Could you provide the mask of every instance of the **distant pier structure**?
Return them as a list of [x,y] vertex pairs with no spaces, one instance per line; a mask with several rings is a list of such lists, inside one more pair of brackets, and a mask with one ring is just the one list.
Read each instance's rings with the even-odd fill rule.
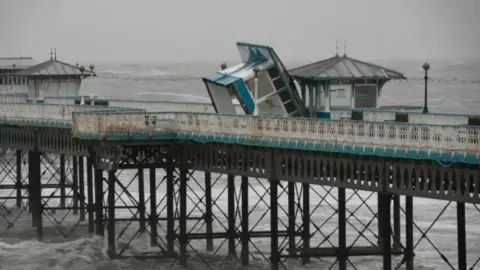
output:
[[302,98],[309,112],[310,116],[322,118],[330,118],[330,110],[357,108],[362,109],[380,108],[379,99],[383,85],[390,80],[406,79],[405,75],[397,71],[349,57],[346,53],[342,55],[337,54],[335,56],[319,61],[289,70],[289,73],[295,81],[299,84]]
[[28,80],[24,77],[19,77],[15,74],[26,68],[33,66],[38,63],[31,57],[0,57],[0,93],[4,93],[8,92],[10,93],[23,92],[27,92],[27,86]]
[[83,66],[68,64],[57,59],[56,50],[51,55],[50,59],[46,61],[27,68],[15,74],[19,78],[26,78],[28,81],[28,100],[36,102],[39,101],[43,101],[45,97],[79,97],[82,79],[94,75],[94,66],[90,65],[88,70]]

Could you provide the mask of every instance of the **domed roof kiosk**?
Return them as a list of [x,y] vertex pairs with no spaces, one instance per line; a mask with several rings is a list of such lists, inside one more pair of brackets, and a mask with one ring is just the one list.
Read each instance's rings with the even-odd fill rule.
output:
[[291,69],[287,72],[295,80],[300,87],[301,97],[309,111],[310,117],[329,118],[331,109],[353,109],[376,108],[380,107],[378,100],[380,96],[383,85],[390,80],[406,79],[405,75],[397,71],[362,61],[349,57],[346,53],[341,56],[337,53],[333,57],[309,64]]
[[90,70],[86,70],[85,67],[77,65],[73,65],[57,60],[56,50],[54,54],[51,51],[51,56],[49,60],[30,67],[16,73],[16,75],[28,78],[28,98],[29,102],[43,102],[44,97],[72,97],[79,96],[80,88],[82,80],[90,76],[95,76],[93,65],[88,66]]

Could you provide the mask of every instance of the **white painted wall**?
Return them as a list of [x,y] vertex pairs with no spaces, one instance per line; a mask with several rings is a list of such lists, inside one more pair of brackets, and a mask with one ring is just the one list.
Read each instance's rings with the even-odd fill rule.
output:
[[44,97],[71,96],[78,96],[80,87],[80,80],[71,79],[69,80],[29,80],[29,84],[28,99],[43,99]]
[[232,101],[232,99],[227,88],[211,83],[207,83],[208,87],[209,88],[207,88],[219,113],[231,114],[235,114],[236,112],[235,106]]
[[[339,85],[330,85],[330,93],[329,97],[330,103],[330,109],[344,109],[352,107],[352,94],[353,92],[352,85],[346,84]],[[319,86],[320,91],[317,95],[317,111],[321,111],[325,108],[325,104],[326,100],[324,91],[325,91],[324,87]]]
[[348,84],[344,84],[340,85],[331,85],[330,88],[330,108],[332,109],[343,108],[351,108],[352,104],[352,85]]

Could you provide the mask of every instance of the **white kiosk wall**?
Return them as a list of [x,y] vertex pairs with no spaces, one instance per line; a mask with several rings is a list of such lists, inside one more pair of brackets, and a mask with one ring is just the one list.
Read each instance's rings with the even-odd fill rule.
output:
[[[342,84],[338,85],[329,85],[330,91],[329,99],[330,101],[330,109],[344,109],[352,107],[352,85],[348,84]],[[324,88],[320,86],[320,92],[317,96],[317,110],[322,111],[325,107],[325,99]]]
[[352,106],[352,85],[348,84],[342,84],[338,85],[331,85],[330,88],[330,108],[332,109],[336,109],[351,108]]

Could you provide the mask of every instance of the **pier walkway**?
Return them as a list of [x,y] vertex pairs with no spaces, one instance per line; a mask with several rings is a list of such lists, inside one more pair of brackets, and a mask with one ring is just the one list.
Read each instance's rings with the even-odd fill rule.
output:
[[[348,111],[334,112],[334,120],[302,118],[283,118],[234,115],[221,115],[194,111],[208,111],[208,105],[200,103],[173,103],[165,102],[167,109],[154,113],[138,107],[117,107],[47,104],[0,104],[0,121],[5,124],[24,126],[71,128],[73,138],[88,140],[129,141],[142,141],[172,139],[235,144],[244,145],[361,155],[428,160],[452,163],[480,164],[480,126],[468,126],[468,115],[410,113],[411,124],[395,122],[395,113],[386,111],[369,112],[365,121],[353,121],[348,119]],[[130,105],[126,102],[120,105]],[[343,114],[347,117],[336,116]]]
[[[16,184],[2,186],[4,190],[27,190],[37,235],[43,239],[42,216],[50,209],[41,188],[53,188],[41,181],[41,158],[49,154],[60,155],[61,183],[52,187],[63,190],[59,197],[63,205],[51,208],[58,211],[72,208],[88,216],[88,230],[103,235],[105,224],[108,232],[108,253],[113,258],[126,256],[117,244],[116,227],[121,222],[138,222],[140,232],[149,232],[151,246],[156,246],[160,257],[177,259],[182,265],[187,265],[187,257],[200,255],[190,242],[205,238],[208,251],[213,251],[213,239],[225,239],[228,243],[228,257],[236,257],[236,245],[241,244],[241,261],[246,266],[252,257],[253,237],[270,238],[270,256],[267,260],[275,270],[289,258],[301,258],[305,263],[316,257],[335,257],[340,269],[346,269],[352,258],[358,256],[383,256],[383,269],[392,269],[392,255],[403,257],[397,264],[413,269],[415,247],[413,237],[413,197],[431,198],[457,203],[458,270],[477,265],[476,258],[467,258],[465,203],[480,204],[480,126],[473,125],[475,115],[423,114],[412,112],[344,110],[331,112],[331,119],[283,118],[214,114],[210,104],[192,103],[108,101],[109,106],[76,105],[73,99],[45,99],[43,104],[28,104],[18,96],[0,105],[0,149],[10,149],[17,157],[17,174],[21,167],[22,153],[28,153],[28,185],[18,175]],[[338,189],[334,214],[338,216],[338,239],[328,248],[323,244],[331,237],[321,233],[318,245],[312,242],[322,220],[313,223],[309,189],[317,185]],[[355,231],[369,243],[360,245],[347,234],[347,224],[354,213],[346,207],[346,189],[356,192],[367,191],[378,195],[378,208],[371,221],[359,221],[364,228]],[[270,229],[254,230],[250,219],[248,191],[255,190],[248,181],[250,177],[270,180],[264,185],[269,196]],[[226,213],[219,222],[225,230],[214,233],[213,224],[212,173],[226,174]],[[138,182],[138,195],[132,195],[129,186],[118,180],[120,170],[135,170],[135,178]],[[165,170],[163,191],[165,195],[165,216],[157,209],[163,198],[157,198],[156,168]],[[189,186],[194,180],[193,171],[203,171],[204,184],[196,190]],[[65,156],[72,156],[72,184],[66,184]],[[402,240],[400,216],[403,210],[405,214],[405,244]],[[73,206],[66,206],[66,188],[71,189]],[[122,196],[132,197],[133,205],[119,205]],[[206,223],[203,232],[195,232],[193,222]],[[144,170],[148,170],[150,193],[145,191]],[[241,176],[241,194],[235,190],[235,176]],[[286,210],[282,209],[280,195],[288,194]],[[378,241],[371,241],[364,235],[367,228]],[[362,120],[351,120],[359,111],[363,114]],[[369,229],[374,219],[378,219],[377,229]],[[400,205],[400,196],[405,196],[405,208]],[[129,219],[123,216],[127,210],[133,211]],[[160,231],[161,223],[165,224],[165,236]],[[88,180],[84,184],[85,171]],[[107,187],[104,198],[104,182]]]

